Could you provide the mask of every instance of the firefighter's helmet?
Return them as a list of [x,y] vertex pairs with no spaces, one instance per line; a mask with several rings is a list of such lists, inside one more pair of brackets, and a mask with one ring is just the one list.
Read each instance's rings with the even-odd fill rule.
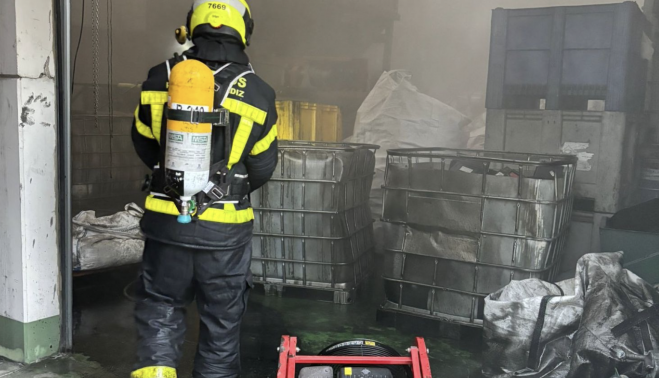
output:
[[184,44],[186,39],[191,39],[196,36],[204,35],[219,36],[229,36],[234,38],[245,46],[249,45],[251,36],[254,28],[254,23],[249,6],[245,0],[195,0],[193,6],[188,15],[187,23],[187,27],[182,27],[176,30],[177,41]]

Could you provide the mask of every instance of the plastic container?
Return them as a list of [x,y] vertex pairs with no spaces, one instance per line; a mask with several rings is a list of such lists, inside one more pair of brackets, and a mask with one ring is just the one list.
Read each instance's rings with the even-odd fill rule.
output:
[[370,257],[374,246],[373,233],[373,220],[368,203],[375,165],[375,151],[379,146],[354,144],[289,141],[281,141],[279,147],[279,164],[270,182],[251,195],[255,211],[255,220],[252,271],[256,282],[275,287],[297,287],[334,292],[335,302],[345,304],[351,302],[355,291],[370,272]]
[[281,141],[279,145],[279,163],[270,182],[251,196],[254,209],[296,211],[313,211],[336,212],[347,210],[368,202],[374,173],[375,159],[375,150],[380,147],[374,145],[293,141]]
[[568,154],[577,155],[579,160],[576,169],[575,187],[576,209],[606,213],[614,213],[628,206],[632,200],[638,184],[638,168],[640,136],[645,124],[645,118],[631,113],[606,112],[554,111],[489,109],[487,113],[487,121],[485,149],[525,153]]
[[350,303],[355,291],[370,273],[370,261],[374,246],[372,224],[347,237],[310,237],[302,235],[271,235],[255,233],[253,245],[253,253],[251,269],[256,283],[321,290],[327,290],[345,293],[345,297],[336,301],[343,304]]
[[[603,110],[621,112],[634,112],[644,110],[646,85],[652,48],[649,38],[644,36],[646,18],[635,2],[628,1],[620,4],[522,9],[497,9],[493,11],[488,85],[486,107],[490,109]],[[605,101],[604,109],[591,109],[599,101]]]
[[317,104],[305,102],[283,101],[278,101],[276,105],[279,116],[278,126],[279,136],[279,140],[294,140],[328,142],[338,142],[343,139],[342,130],[342,115],[339,107],[330,105]]
[[505,153],[486,151],[438,149],[390,150],[385,178],[383,214],[386,241],[384,280],[387,300],[381,309],[387,311],[400,312],[472,326],[482,326],[482,310],[484,298],[489,294],[500,289],[513,280],[532,278],[551,280],[557,272],[571,217],[573,196],[573,187],[577,158],[573,156]]

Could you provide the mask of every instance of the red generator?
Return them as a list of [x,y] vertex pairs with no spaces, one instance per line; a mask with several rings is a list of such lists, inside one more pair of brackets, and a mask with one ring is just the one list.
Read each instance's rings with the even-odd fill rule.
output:
[[423,338],[416,338],[416,345],[408,349],[409,356],[403,356],[392,348],[376,341],[368,340],[355,340],[338,343],[328,347],[316,356],[299,355],[298,341],[296,337],[283,336],[279,350],[279,365],[277,378],[432,378],[428,355],[429,352]]

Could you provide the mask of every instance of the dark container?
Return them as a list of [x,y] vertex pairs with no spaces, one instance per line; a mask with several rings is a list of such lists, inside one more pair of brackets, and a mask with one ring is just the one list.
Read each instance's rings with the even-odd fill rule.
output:
[[644,110],[649,61],[644,58],[643,46],[650,41],[643,36],[648,21],[635,2],[628,1],[620,4],[522,9],[497,9],[493,10],[489,71],[486,108],[492,109],[590,110],[594,107],[601,107],[601,101],[605,102],[603,110],[618,112],[635,112]]

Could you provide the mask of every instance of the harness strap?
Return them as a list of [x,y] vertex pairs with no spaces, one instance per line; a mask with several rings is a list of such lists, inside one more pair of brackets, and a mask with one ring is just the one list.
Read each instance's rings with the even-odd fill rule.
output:
[[217,109],[213,112],[205,112],[171,109],[167,109],[167,119],[177,121],[188,122],[194,124],[204,123],[209,123],[215,126],[222,126],[224,127],[229,126],[229,118],[230,112],[226,109]]
[[218,69],[219,70],[214,71],[214,76],[215,76],[231,65],[233,63],[228,63],[224,65]]
[[624,321],[612,329],[613,336],[617,338],[631,331],[634,327],[655,317],[659,316],[659,304],[656,304],[651,307],[635,314],[635,315]]
[[[168,74],[168,81],[170,80],[172,68],[168,59],[165,63],[166,63],[167,70]],[[183,62],[187,60],[187,58],[184,54],[182,57]],[[175,57],[178,59],[178,56]]]
[[547,306],[550,300],[557,296],[546,296],[542,298],[539,310],[538,316],[532,337],[527,365],[527,367],[535,371],[538,367],[540,362],[541,354],[541,337],[544,326],[546,314]]
[[[239,79],[251,73],[255,73],[254,72],[250,65],[247,69],[239,73],[229,81],[228,85],[220,85],[216,83],[215,106],[216,109],[225,108],[224,104],[230,93],[231,88],[237,83]],[[228,161],[231,155],[233,144],[233,134],[230,127],[224,127],[224,159]],[[216,76],[232,64],[228,63],[216,71]]]

